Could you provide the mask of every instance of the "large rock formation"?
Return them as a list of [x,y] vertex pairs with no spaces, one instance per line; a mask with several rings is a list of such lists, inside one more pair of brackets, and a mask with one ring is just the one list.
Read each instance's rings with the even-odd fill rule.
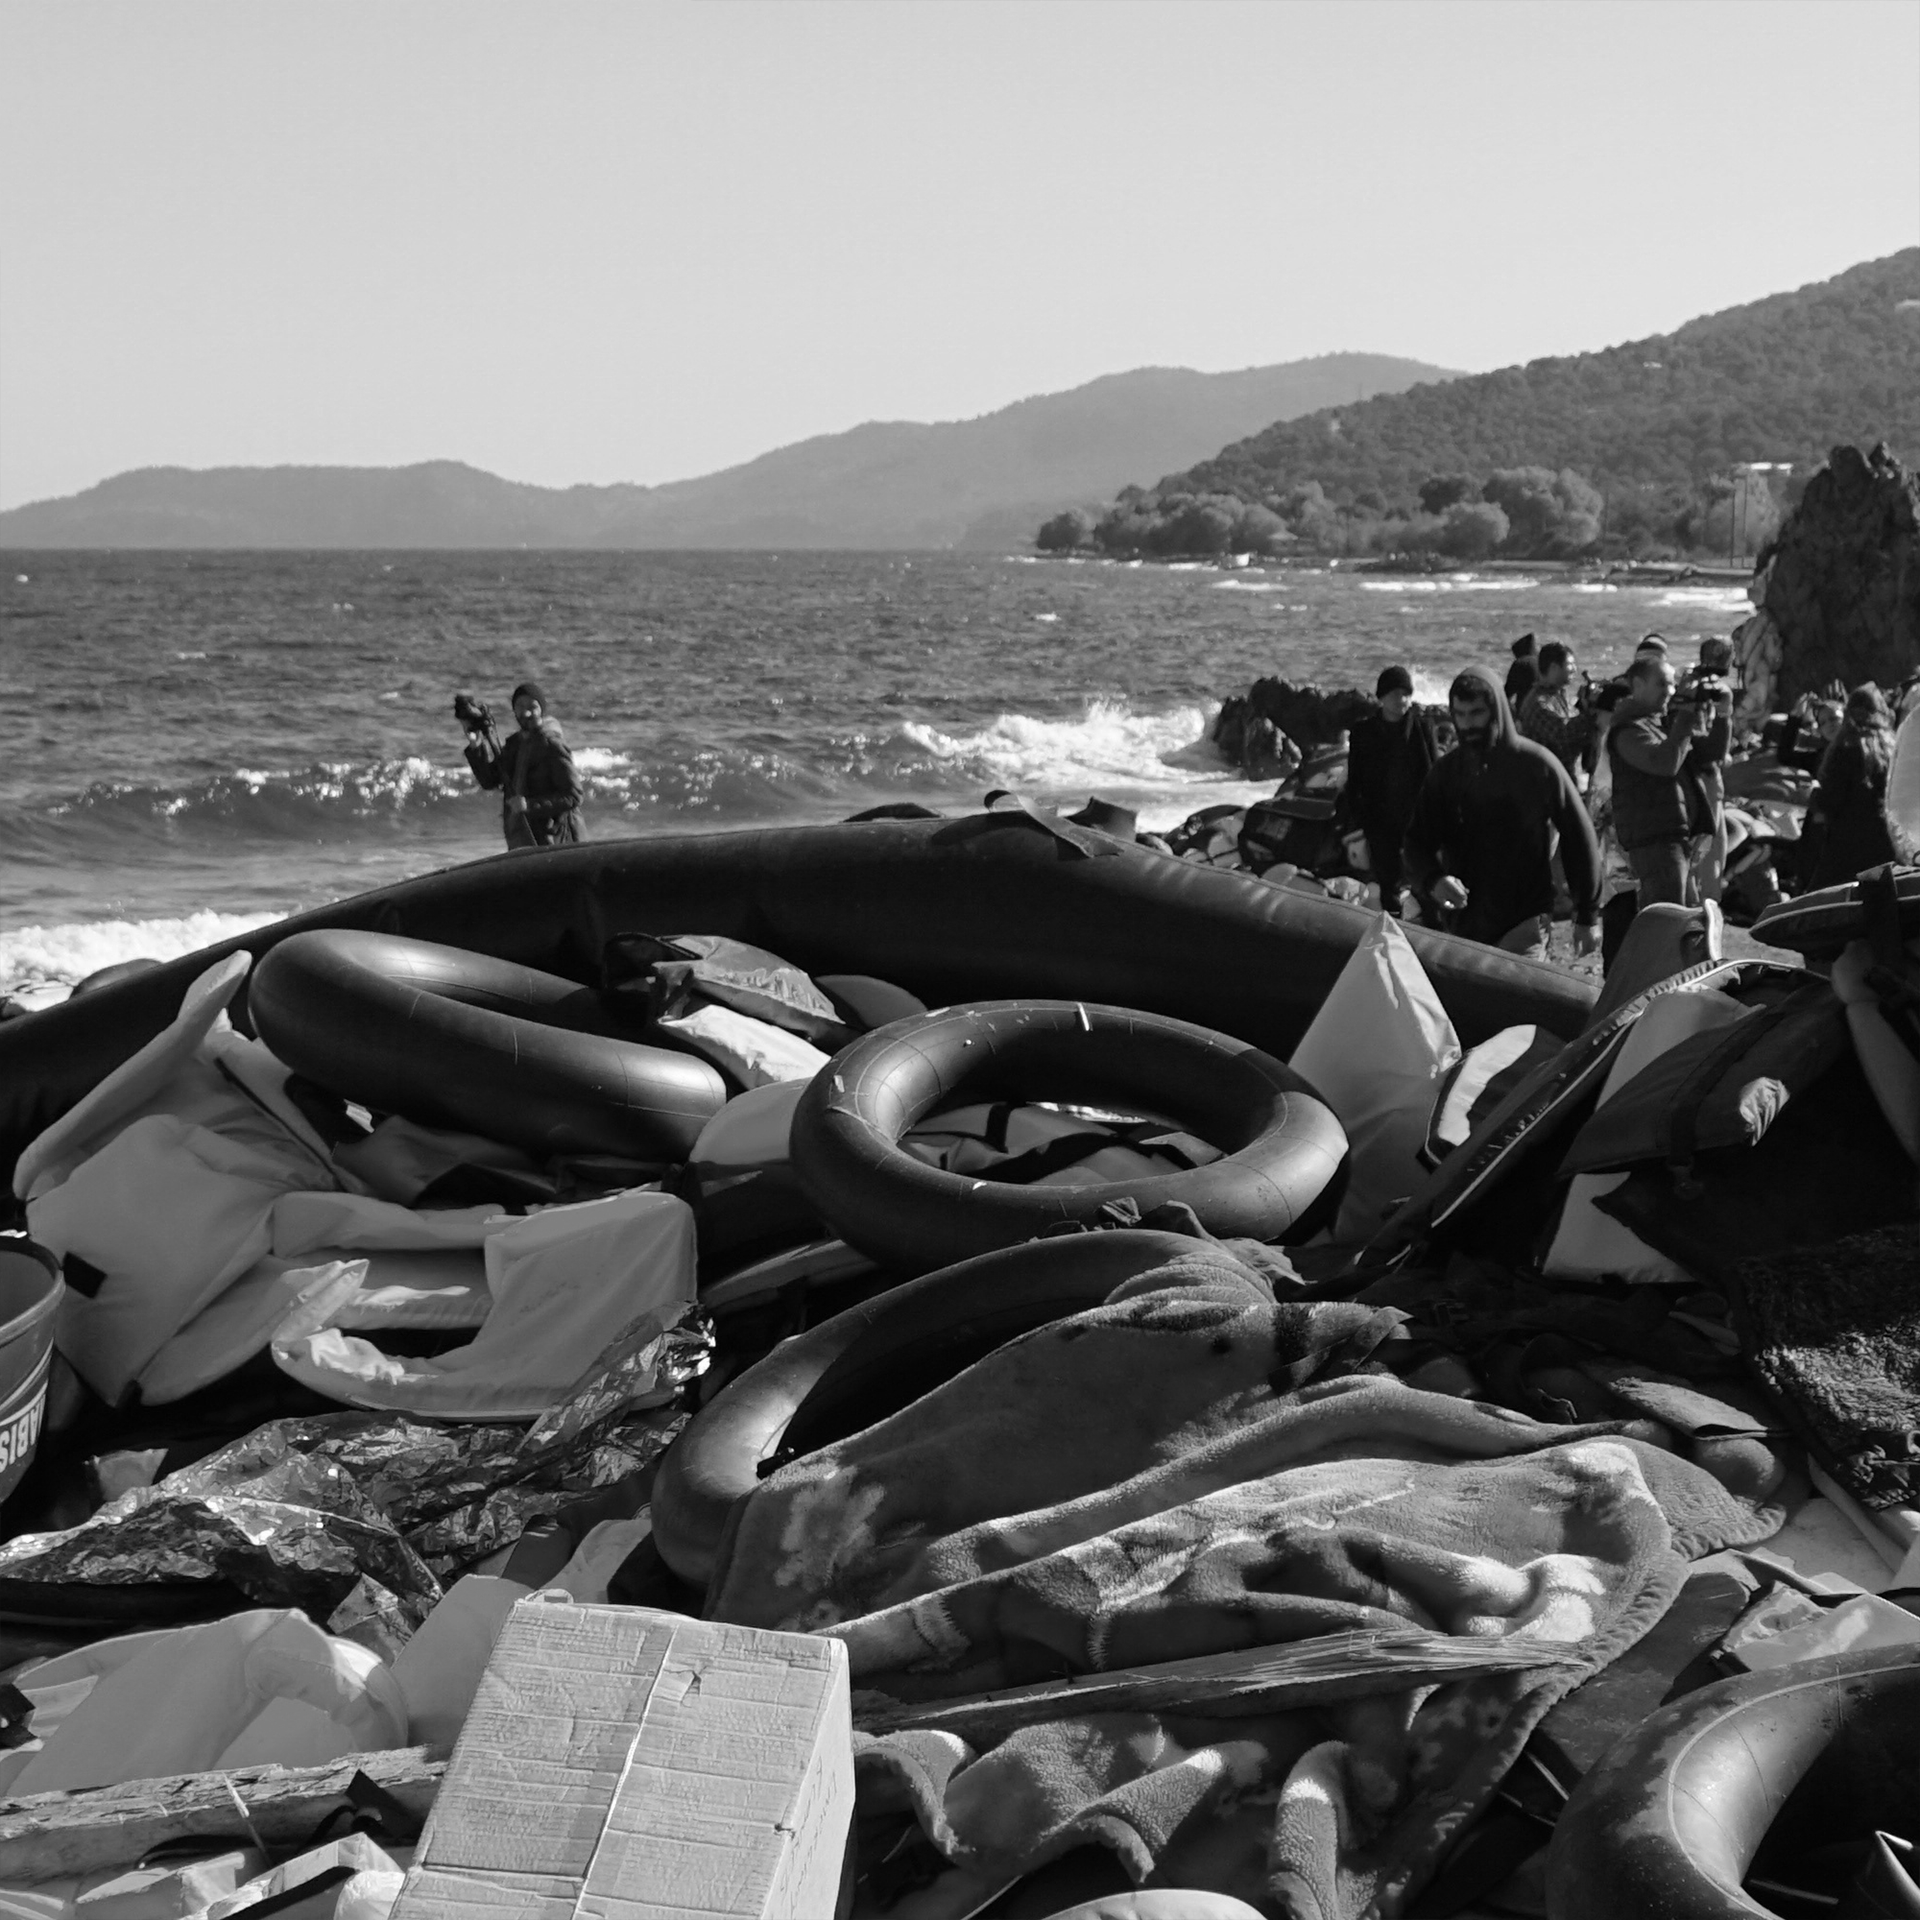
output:
[[[1225,757],[1252,779],[1277,778],[1304,755],[1333,744],[1359,720],[1375,710],[1376,701],[1354,689],[1328,691],[1312,683],[1296,685],[1283,679],[1264,677],[1255,681],[1247,694],[1228,697],[1208,733]],[[1280,743],[1284,737],[1299,751],[1291,754]]]
[[1779,634],[1779,668],[1771,699],[1777,707],[1836,678],[1849,687],[1871,679],[1890,691],[1920,665],[1920,476],[1910,475],[1882,444],[1865,457],[1853,446],[1836,447],[1762,559],[1759,604]]

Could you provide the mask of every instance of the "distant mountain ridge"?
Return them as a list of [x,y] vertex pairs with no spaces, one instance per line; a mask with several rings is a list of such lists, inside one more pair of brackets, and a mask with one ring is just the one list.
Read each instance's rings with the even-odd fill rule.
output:
[[1225,374],[1153,367],[1104,377],[1065,392],[1030,398],[967,422],[878,422],[792,444],[721,472],[653,487],[623,485],[546,488],[506,480],[450,459],[405,467],[148,468],[115,476],[76,495],[0,512],[0,547],[477,548],[505,547],[906,549],[1027,544],[1035,518],[1066,500],[1097,502],[1142,473],[1163,472],[1277,419],[1453,376],[1445,369],[1387,355],[1335,354]]

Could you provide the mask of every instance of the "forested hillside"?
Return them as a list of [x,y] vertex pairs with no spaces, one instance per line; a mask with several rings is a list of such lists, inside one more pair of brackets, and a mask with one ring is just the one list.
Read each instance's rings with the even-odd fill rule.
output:
[[1131,488],[1098,520],[1062,515],[1044,529],[1043,545],[1096,544],[1113,551],[1279,551],[1297,545],[1333,552],[1439,551],[1461,557],[1757,547],[1834,443],[1887,441],[1898,454],[1920,457],[1920,247],[1854,268],[1832,280],[1693,321],[1669,335],[1435,384],[1282,422],[1146,489]]

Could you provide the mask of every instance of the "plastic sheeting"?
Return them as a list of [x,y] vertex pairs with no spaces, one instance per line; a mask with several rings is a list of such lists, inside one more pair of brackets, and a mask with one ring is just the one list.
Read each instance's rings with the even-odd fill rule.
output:
[[328,1629],[388,1653],[406,1642],[441,1597],[440,1580],[518,1538],[529,1521],[641,1471],[663,1452],[685,1417],[662,1409],[635,1414],[637,1401],[677,1389],[705,1369],[713,1339],[698,1310],[683,1312],[664,1330],[649,1323],[610,1350],[552,1410],[528,1428],[499,1424],[438,1427],[401,1416],[343,1413],[272,1422],[152,1487],[133,1488],[67,1532],[23,1535],[0,1546],[0,1579],[41,1584],[53,1609],[62,1585],[136,1586],[161,1581],[227,1581],[259,1605],[299,1608]]
[[1392,918],[1383,913],[1353,953],[1289,1063],[1332,1108],[1346,1132],[1351,1155],[1350,1177],[1332,1237],[1340,1241],[1366,1241],[1426,1176],[1420,1153],[1441,1080],[1462,1052],[1455,1029],[1407,937]]
[[472,1343],[429,1358],[394,1358],[371,1342],[331,1328],[274,1340],[274,1359],[286,1373],[332,1398],[363,1407],[399,1410],[441,1419],[501,1420],[536,1416],[559,1402],[611,1346],[672,1323],[695,1294],[695,1237],[692,1213],[684,1202],[659,1192],[634,1191],[576,1205],[544,1209],[489,1235],[484,1252],[492,1310]]
[[[407,1744],[408,1714],[401,1688],[384,1663],[364,1647],[323,1633],[301,1612],[259,1610],[163,1634],[138,1636],[126,1659],[101,1672],[82,1700],[68,1708],[9,1786],[11,1795],[105,1787],[129,1781],[270,1761],[292,1765],[320,1763],[341,1753],[385,1750]],[[235,1748],[273,1702],[296,1706],[301,1714],[281,1717],[292,1745],[273,1752],[271,1741]],[[69,1679],[70,1658],[49,1661],[21,1676],[17,1684],[30,1698]],[[324,1743],[332,1751],[315,1754],[304,1715],[320,1720],[333,1737]]]

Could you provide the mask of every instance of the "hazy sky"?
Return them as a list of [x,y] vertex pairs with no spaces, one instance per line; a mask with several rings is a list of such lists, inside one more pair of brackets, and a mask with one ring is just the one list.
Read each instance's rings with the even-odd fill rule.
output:
[[1514,0],[1514,4],[938,0],[617,0],[373,0],[0,0],[0,505],[70,491],[139,464],[394,463],[448,456],[539,483],[680,478],[869,418],[958,418],[1143,363],[1223,369],[1347,349],[1393,352],[1473,370],[1635,338],[1920,242],[1920,0]]

